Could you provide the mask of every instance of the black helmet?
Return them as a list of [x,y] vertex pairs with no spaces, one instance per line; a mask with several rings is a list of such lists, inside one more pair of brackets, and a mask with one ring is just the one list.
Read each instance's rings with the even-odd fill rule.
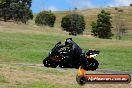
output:
[[72,45],[73,41],[72,38],[67,38],[65,41],[65,46],[67,46]]

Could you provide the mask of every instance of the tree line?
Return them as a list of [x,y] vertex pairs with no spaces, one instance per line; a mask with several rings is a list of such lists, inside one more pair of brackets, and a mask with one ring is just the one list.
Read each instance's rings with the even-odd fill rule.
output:
[[[100,38],[104,38],[106,39],[111,38],[112,34],[111,30],[112,26],[111,22],[112,16],[111,18],[110,13],[107,12],[103,10],[102,9],[101,13],[98,14],[97,19],[96,21],[92,22],[91,27],[92,27],[91,31],[93,36],[99,37]],[[74,14],[69,14],[63,17],[61,21],[61,26],[65,32],[66,31],[69,32],[70,35],[73,35],[82,34],[85,29],[85,26],[86,24],[83,16],[79,14],[73,13]],[[35,19],[35,23],[38,25],[47,25],[51,27],[53,27],[55,22],[56,18],[55,14],[50,11],[43,11],[41,12],[37,15]]]
[[32,2],[32,0],[0,0],[0,18],[2,18],[5,22],[9,20],[14,20],[16,22],[22,21],[21,22],[26,24],[26,23],[29,19],[33,19],[33,14],[31,9],[30,9]]
[[[33,19],[33,14],[31,9],[32,0],[0,0],[0,19],[3,19],[5,22],[9,20],[12,20],[16,22],[21,22],[26,24],[28,20]],[[93,36],[101,38],[108,39],[112,37],[113,36],[112,31],[112,22],[111,20],[112,18],[110,13],[105,11],[106,10],[102,10],[97,16],[97,20],[93,21],[91,25],[91,32]],[[76,13],[72,13],[74,14],[69,14],[63,17],[61,22],[61,26],[63,30],[69,32],[70,35],[74,35],[81,34],[84,32],[86,23],[85,22],[83,15],[78,14]],[[53,11],[40,11],[42,12],[38,13],[35,19],[35,24],[38,25],[46,25],[52,27],[54,27],[54,24],[56,20],[56,17],[54,13],[51,12]],[[122,27],[119,27],[118,21],[116,26],[118,30],[117,33],[117,37],[118,35],[120,40],[121,34],[122,34],[126,32],[126,28]],[[122,11],[117,8],[114,9],[118,11],[116,12]],[[121,25],[123,25],[122,23]],[[131,4],[130,5],[131,7]]]

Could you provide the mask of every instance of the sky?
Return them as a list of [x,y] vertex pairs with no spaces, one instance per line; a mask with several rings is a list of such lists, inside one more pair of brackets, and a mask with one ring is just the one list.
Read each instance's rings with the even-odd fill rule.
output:
[[105,7],[109,7],[107,6],[111,7],[124,6],[129,6],[130,4],[131,2],[132,4],[132,0],[32,0],[32,5],[31,9],[33,10],[33,13],[37,13],[43,10],[46,10],[59,11],[71,10],[75,8],[81,9],[92,8]]

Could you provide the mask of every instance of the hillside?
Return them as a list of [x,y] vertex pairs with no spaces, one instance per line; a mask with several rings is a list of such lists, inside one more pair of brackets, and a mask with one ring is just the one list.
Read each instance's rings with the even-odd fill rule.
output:
[[[110,8],[102,8],[88,9],[83,10],[71,11],[57,12],[55,12],[55,13],[57,17],[56,24],[55,25],[56,27],[60,27],[60,25],[62,17],[66,15],[66,14],[77,13],[82,14],[85,18],[86,25],[86,29],[85,33],[89,34],[89,32],[91,28],[91,26],[90,26],[92,21],[96,20],[97,16],[97,14],[101,12],[102,9],[103,11],[103,9],[111,13],[111,15],[113,19],[112,18],[113,26],[114,28],[113,27],[113,31],[115,27],[115,18],[117,14],[117,13],[114,7],[113,8],[109,7]],[[128,32],[132,34],[131,30],[132,32],[132,7],[118,7],[118,9],[122,9],[124,11],[122,15],[121,14],[121,19],[123,19],[125,24],[128,29]]]

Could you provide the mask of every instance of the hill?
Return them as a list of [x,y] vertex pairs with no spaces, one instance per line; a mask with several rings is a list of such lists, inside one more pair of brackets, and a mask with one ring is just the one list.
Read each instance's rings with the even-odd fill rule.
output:
[[[115,19],[117,15],[117,12],[114,7],[109,7],[107,8],[99,8],[91,9],[79,10],[73,11],[75,10],[69,11],[55,12],[55,13],[57,17],[56,24],[55,25],[56,27],[60,27],[60,25],[62,17],[66,15],[67,14],[75,13],[82,14],[85,18],[86,25],[86,29],[85,34],[90,34],[91,26],[92,21],[96,20],[97,16],[97,14],[101,12],[102,9],[103,11],[103,9],[109,12],[109,14],[110,12],[113,19],[112,20],[114,29],[113,27],[113,30],[115,30],[115,20],[117,19]],[[128,32],[132,34],[132,7],[118,7],[118,9],[122,9],[123,11],[123,13],[121,15],[121,19],[125,20],[124,21],[124,23],[128,29]]]

